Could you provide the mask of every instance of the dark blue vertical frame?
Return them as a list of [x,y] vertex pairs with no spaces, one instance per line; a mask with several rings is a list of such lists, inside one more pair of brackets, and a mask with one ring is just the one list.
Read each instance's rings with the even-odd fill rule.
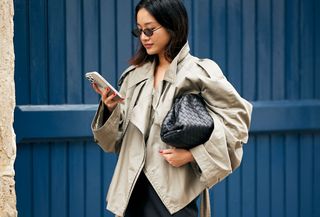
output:
[[[15,59],[15,69],[16,103],[17,105],[24,104],[30,104],[31,99],[30,98],[30,61],[29,63],[30,55],[30,41],[29,36],[30,32],[29,17],[29,1],[17,0],[14,3],[14,30],[15,34],[14,37]],[[15,183],[17,198],[17,209],[20,216],[23,212],[23,217],[33,217],[33,174],[32,145],[28,144],[17,144],[17,155],[14,166],[16,172],[15,177],[16,183]]]
[[65,43],[65,6],[65,0],[48,0],[48,22],[47,26],[48,30],[48,61],[49,83],[48,89],[49,91],[49,104],[62,104],[66,102],[66,85],[65,74],[66,66],[65,59],[66,61],[65,52],[66,48]]
[[233,171],[233,172],[228,179],[228,183],[227,200],[228,205],[227,203],[228,210],[227,212],[229,217],[238,216],[242,213],[242,209],[241,184],[241,172],[242,174],[241,168],[236,169],[238,170]]
[[116,23],[115,19],[116,13],[115,7],[116,7],[116,0],[100,0],[100,46],[101,44],[100,51],[100,66],[101,74],[115,87],[117,87],[117,69],[116,64],[117,56],[116,35]]
[[100,32],[99,29],[99,7],[98,0],[83,0],[83,4],[82,8],[83,14],[83,33],[82,31],[83,39],[83,70],[82,79],[85,80],[84,89],[84,103],[97,103],[97,94],[93,90],[91,86],[88,81],[86,81],[84,77],[84,73],[88,71],[100,71],[99,66],[99,48],[100,50],[99,37]]
[[83,61],[82,54],[83,51],[82,46],[82,12],[81,8],[82,6],[81,1],[75,0],[69,0],[65,2],[66,6],[66,79],[65,77],[67,86],[66,92],[67,103],[73,104],[77,104],[82,103],[83,89],[83,81],[84,81],[82,65]]
[[[48,0],[48,60],[49,82],[49,104],[61,104],[66,103],[66,33],[65,0]],[[48,203],[50,203],[50,216],[68,217],[68,192],[67,155],[67,148],[66,143],[60,142],[50,143],[50,187],[46,190],[50,192],[50,197]]]
[[[116,18],[116,0],[100,0],[100,39],[101,43],[100,54],[100,64],[101,72],[106,79],[115,87],[117,87],[118,74],[117,69],[117,45],[116,43],[117,39]],[[113,160],[112,155],[108,153],[102,152],[100,148],[95,144],[96,148],[101,151],[101,167],[100,171],[101,173],[100,204],[100,216],[113,217],[111,216],[115,216],[110,212],[106,210],[106,200],[107,190],[111,181],[111,177],[113,173],[115,161]],[[128,38],[130,37],[128,34]]]
[[242,3],[242,77],[242,85],[243,87],[242,94],[246,99],[251,100],[255,100],[257,95],[256,90],[256,42],[255,34],[256,32],[256,26],[255,21],[256,15],[255,4],[256,6],[255,0],[243,0]]
[[[123,26],[117,24],[120,22],[128,24],[128,17],[122,14],[128,14],[129,10],[133,14],[133,9],[128,7],[124,13],[121,6],[117,12],[117,1],[108,1],[100,1],[100,36],[101,46],[100,51],[101,65],[101,72],[116,88],[118,77],[121,73],[118,66],[119,61],[123,62],[126,68],[127,66],[127,60],[130,58],[132,51],[128,52],[131,54],[124,58],[126,59],[118,60],[120,57],[118,52],[118,40],[123,39],[130,43],[132,38],[130,30],[131,30],[131,25],[125,28],[125,32],[121,33],[124,37],[118,38],[118,31],[123,31],[122,27],[118,30],[117,26]],[[105,210],[106,205],[105,200],[108,184],[110,181],[112,172],[114,163],[111,156],[105,153],[101,153],[101,149],[95,144],[90,144],[87,148],[87,163],[86,167],[88,168],[86,176],[87,184],[88,188],[93,188],[94,192],[87,189],[86,195],[90,195],[95,198],[98,206],[94,206],[92,212],[89,212],[87,207],[87,213],[99,212],[104,216],[113,216],[110,212]],[[98,174],[92,175],[89,174],[97,172],[101,172],[99,175],[102,179],[97,179]],[[100,159],[100,162],[89,160],[91,159]],[[104,171],[105,166],[112,168]],[[93,166],[96,169],[88,172]],[[114,19],[119,16],[119,19]],[[124,49],[127,53],[127,49]],[[96,151],[100,150],[100,152]]]
[[272,77],[272,99],[276,100],[280,100],[285,98],[285,85],[286,81],[285,72],[285,27],[286,24],[285,21],[285,0],[272,0],[272,17],[271,15],[272,23],[272,63],[272,73],[270,74]]
[[193,19],[194,25],[193,24],[194,31],[193,33],[195,38],[193,50],[195,55],[201,58],[209,58],[211,55],[210,51],[211,43],[211,35],[210,14],[210,1],[202,0],[196,0],[198,1],[194,1],[194,15]]
[[313,149],[314,149],[313,154],[313,160],[314,158],[313,166],[314,164],[313,171],[313,195],[312,203],[313,205],[313,217],[315,217],[320,216],[320,205],[319,207],[320,201],[320,184],[319,186],[320,180],[320,157],[319,159],[320,153],[320,136],[319,134],[315,134],[314,136],[314,140]]
[[256,140],[257,144],[256,151],[256,166],[257,172],[256,170],[257,184],[256,196],[257,204],[257,217],[269,217],[271,208],[270,199],[271,186],[270,179],[270,154],[270,137],[267,135],[258,135]]
[[69,177],[68,170],[68,151],[66,143],[60,142],[57,142],[50,144],[51,148],[50,158],[51,162],[50,169],[50,183],[51,183],[50,187],[47,191],[50,189],[50,195],[51,217],[69,217],[68,212],[69,203],[68,198],[68,175]]
[[[227,3],[227,64],[228,78],[231,84],[236,88],[238,92],[241,92],[241,87],[242,83],[241,76],[241,63],[242,59],[241,46],[241,42],[242,38],[241,33],[241,22],[242,24],[241,15],[241,2],[237,0],[228,0]],[[228,217],[237,216],[242,213],[241,188],[241,176],[242,172],[239,168],[233,172],[228,180],[227,205],[228,209]]]
[[[256,33],[256,12],[255,14],[256,1],[252,0],[242,0],[242,5],[240,6],[242,10],[242,27],[241,31],[242,43],[241,52],[242,60],[241,58],[242,82],[242,94],[246,99],[251,100],[255,100],[257,95],[256,90],[256,45],[255,41]],[[257,210],[256,191],[256,185],[257,187],[256,178],[256,154],[257,144],[255,135],[251,134],[248,144],[244,145],[243,149],[242,174],[241,186],[242,192],[242,207],[240,216],[247,217],[256,217]]]
[[300,178],[299,189],[300,205],[299,203],[300,209],[299,208],[300,214],[300,216],[312,216],[313,207],[312,200],[312,196],[313,188],[312,190],[313,176],[313,139],[312,135],[302,135],[300,138],[300,144],[301,146],[299,154],[300,154],[300,163],[299,167],[300,167],[299,173],[300,172],[299,176]]
[[226,0],[222,0],[216,1],[217,0],[213,1],[212,2],[212,10],[211,8],[212,18],[211,22],[213,34],[212,35],[212,57],[214,61],[218,64],[224,73],[226,76],[227,74],[226,67],[227,61],[226,59],[227,55],[226,51],[227,51],[227,13],[227,5]]
[[117,46],[117,63],[116,72],[117,78],[128,66],[128,61],[131,57],[132,52],[131,48],[132,48],[131,44],[132,36],[131,37],[132,20],[133,16],[132,15],[133,11],[132,10],[131,1],[124,4],[120,1],[116,1],[116,16],[115,18],[117,22],[116,23],[116,38],[117,40],[115,42]]
[[103,216],[109,217],[113,217],[115,215],[110,212],[111,211],[106,210],[106,200],[107,190],[109,189],[109,185],[111,182],[112,177],[115,166],[117,159],[116,155],[112,153],[104,153],[103,151],[102,156],[102,162],[101,171],[103,179],[102,184],[102,192],[101,190],[102,196],[102,210],[104,214]]
[[48,55],[47,28],[47,2],[40,0],[30,0],[29,5],[29,12],[30,44],[30,86],[31,104],[48,104],[48,70],[47,59]]
[[29,1],[21,0],[15,0],[14,3],[14,32],[15,32],[14,36],[15,58],[15,69],[16,103],[17,105],[26,104],[30,104],[30,79],[29,54],[30,56],[29,49],[30,49],[29,44],[29,36],[30,32],[29,25]]
[[285,168],[284,155],[285,157],[284,140],[285,142],[284,136],[280,135],[272,135],[271,138],[271,147],[270,152],[271,158],[270,156],[271,162],[271,178],[271,207],[270,216],[275,217],[283,217],[285,216],[284,209],[284,205],[285,197],[284,193],[285,185],[284,187],[285,181]]
[[50,154],[50,144],[46,143],[41,143],[37,144],[34,144],[33,151],[33,195],[34,193],[33,200],[33,217],[50,217],[51,210],[50,201],[50,197],[51,193],[50,188],[51,181],[50,174],[50,163],[51,159]]
[[[82,0],[81,2],[74,0],[68,0],[66,3],[66,68],[67,77],[66,75],[67,85],[67,102],[71,104],[81,104],[83,101],[83,84],[90,85],[84,80],[83,73],[84,73],[83,66],[83,34],[82,21],[83,17],[82,10]],[[84,146],[82,141],[76,141],[67,143],[68,149],[68,157],[67,168],[69,176],[68,181],[68,216],[85,217],[85,175],[84,166],[85,162],[84,151]]]
[[86,186],[85,191],[86,199],[85,197],[86,211],[85,215],[88,216],[100,216],[101,212],[101,203],[100,203],[103,199],[101,196],[101,191],[102,187],[100,178],[102,174],[101,173],[101,151],[97,145],[90,142],[89,142],[85,144],[86,152],[86,154],[85,159],[86,157],[85,166],[86,170],[85,178],[85,182]]
[[285,62],[286,69],[286,99],[299,99],[300,97],[299,92],[300,94],[300,83],[299,64],[300,60],[299,41],[299,0],[292,0],[290,1],[286,1],[286,9],[285,7],[286,15],[285,19],[286,27],[285,35],[286,41],[285,45],[286,63]]
[[15,178],[16,182],[17,204],[17,208],[19,215],[23,214],[23,217],[34,217],[33,210],[33,202],[34,204],[33,198],[34,194],[33,181],[33,161],[32,159],[33,155],[32,151],[33,147],[31,144],[18,144],[17,156],[15,162],[15,169],[16,173]]
[[240,94],[242,91],[242,70],[241,72],[242,64],[242,20],[241,1],[237,0],[228,0],[227,3],[227,33],[227,63],[228,79]]
[[318,0],[314,0],[314,10],[315,10],[314,14],[315,18],[314,25],[314,36],[315,42],[314,47],[315,45],[314,52],[314,59],[315,57],[314,64],[314,76],[315,78],[313,82],[315,83],[314,88],[315,86],[314,92],[315,90],[315,97],[316,99],[320,99],[320,85],[316,85],[319,83],[317,83],[320,79],[320,73],[318,73],[320,70],[320,39],[319,41],[320,35],[320,12],[319,14],[320,8],[320,3]]
[[[139,2],[139,0],[131,0],[131,12],[132,10],[131,15],[132,15],[131,20],[131,29],[135,28],[137,24],[136,25],[135,12],[135,8],[136,6]],[[130,31],[131,39],[131,47],[132,51],[131,55],[132,57],[135,53],[137,49],[137,46],[139,38],[134,37],[131,33]]]
[[68,187],[69,193],[68,191],[69,197],[69,213],[68,213],[70,217],[76,216],[77,217],[85,217],[86,209],[86,205],[85,203],[86,199],[85,190],[86,186],[85,179],[85,149],[84,145],[79,142],[70,142],[68,150],[69,155],[68,156],[68,168],[69,180]]
[[271,55],[271,38],[272,34],[271,29],[271,5],[270,1],[258,0],[257,3],[257,21],[256,25],[257,31],[257,36],[256,34],[258,44],[257,45],[257,70],[258,100],[269,100],[271,97],[271,70],[272,66]]
[[193,53],[194,41],[194,31],[193,24],[194,26],[193,18],[194,16],[193,11],[194,11],[193,2],[195,1],[191,0],[185,0],[183,1],[187,11],[188,17],[189,27],[188,42],[191,49],[191,53]]
[[211,209],[212,216],[227,217],[228,210],[227,203],[227,180],[224,180],[214,186],[213,189],[213,193],[214,197],[212,198],[211,199],[211,205],[212,205]]
[[[314,137],[314,173],[313,186],[314,190],[313,199],[313,217],[320,216],[320,206],[317,204],[320,204],[320,185],[317,183],[320,183],[320,157],[319,159],[320,151],[320,135],[316,134]],[[315,51],[314,70],[315,78],[314,82],[316,82],[320,80],[320,73],[318,73],[320,69],[320,39],[319,41],[320,35],[320,2],[316,0],[314,0],[315,20],[315,29],[314,33],[315,43]],[[320,99],[320,85],[315,85],[315,98]]]
[[[29,5],[30,15],[30,77],[31,81],[30,85],[31,89],[31,104],[48,104],[48,44],[47,38],[48,36],[47,21],[47,15],[48,7],[47,2],[36,0],[31,0]],[[50,178],[50,144],[46,143],[40,143],[33,147],[33,205],[33,216],[36,217],[50,216],[51,211],[50,202]]]
[[246,217],[256,217],[256,198],[255,194],[256,188],[256,167],[255,169],[256,161],[255,154],[257,145],[255,141],[255,137],[254,135],[250,135],[250,139],[248,143],[247,144],[243,146],[244,154],[243,153],[242,167],[241,165],[242,171],[242,178],[241,182],[242,196],[242,211],[240,215],[239,213],[239,216]]
[[[314,2],[311,0],[300,1],[300,30],[300,65],[299,67],[301,76],[301,84],[300,95],[302,99],[313,99],[314,97],[314,70],[314,35]],[[313,191],[312,187],[313,179],[313,168],[314,164],[313,157],[313,136],[309,134],[301,135],[300,142],[301,146],[300,155],[300,190],[300,216],[312,216],[313,212],[313,206],[312,199]]]
[[299,24],[300,30],[300,49],[299,54],[300,52],[300,68],[299,66],[301,77],[301,92],[300,94],[302,99],[310,99],[314,98],[314,84],[313,80],[315,79],[313,70],[314,64],[314,44],[315,46],[314,37],[314,21],[315,23],[314,14],[314,4],[313,0],[301,0],[300,3],[300,26]]
[[285,145],[285,176],[286,174],[285,181],[285,211],[286,217],[298,217],[299,215],[299,153],[300,149],[299,142],[299,136],[292,135],[288,135],[286,136]]
[[[211,26],[212,36],[210,40],[212,40],[211,45],[211,57],[220,67],[225,75],[227,75],[226,67],[227,61],[226,53],[227,48],[226,46],[227,42],[226,38],[227,32],[227,15],[226,8],[227,10],[227,5],[226,1],[222,0],[223,1],[211,1],[211,7],[210,12],[211,14],[210,19]],[[227,194],[228,190],[227,189],[227,179],[218,184],[213,187],[214,198],[212,200],[211,204],[213,204],[213,216],[226,217],[228,216],[228,205],[227,200],[228,202]],[[196,41],[196,35],[195,38]]]
[[[300,30],[300,65],[299,67],[301,76],[301,84],[300,95],[302,99],[314,99],[314,88],[315,90],[313,79],[314,81],[314,43],[314,2],[311,0],[300,1]],[[313,136],[309,134],[301,135],[300,142],[301,146],[300,155],[300,177],[302,177],[300,180],[300,198],[304,198],[300,200],[300,216],[312,216],[313,210],[312,196],[313,192],[312,186],[313,180],[313,167],[314,163],[313,158]]]

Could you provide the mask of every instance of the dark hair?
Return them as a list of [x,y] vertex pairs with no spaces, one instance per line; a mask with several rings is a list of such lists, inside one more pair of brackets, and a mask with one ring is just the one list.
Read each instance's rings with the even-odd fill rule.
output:
[[[170,35],[171,39],[169,43],[166,48],[165,55],[166,59],[171,62],[181,49],[187,41],[188,33],[188,17],[186,9],[184,5],[181,0],[141,0],[137,5],[135,9],[135,18],[137,21],[137,14],[140,9],[144,8],[156,19],[158,23],[166,29]],[[130,59],[130,64],[137,65],[141,65],[147,62],[150,62],[154,60],[158,61],[157,55],[148,55],[145,48],[142,45],[140,40],[138,40],[138,49],[134,56]]]

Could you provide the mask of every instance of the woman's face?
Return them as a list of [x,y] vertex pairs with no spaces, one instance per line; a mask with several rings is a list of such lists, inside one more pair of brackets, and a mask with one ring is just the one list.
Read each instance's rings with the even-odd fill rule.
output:
[[142,32],[140,36],[140,40],[149,55],[156,55],[163,56],[166,48],[170,40],[170,36],[166,29],[159,24],[156,20],[146,9],[143,8],[138,11],[137,16],[137,27],[141,30],[149,29],[154,30],[152,36],[147,36]]

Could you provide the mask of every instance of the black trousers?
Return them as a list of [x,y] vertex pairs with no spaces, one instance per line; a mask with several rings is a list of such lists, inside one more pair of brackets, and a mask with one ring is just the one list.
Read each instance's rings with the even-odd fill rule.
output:
[[195,200],[193,201],[181,210],[176,213],[172,215],[170,214],[162,202],[143,172],[141,172],[133,191],[124,217],[184,217],[198,217],[198,208]]

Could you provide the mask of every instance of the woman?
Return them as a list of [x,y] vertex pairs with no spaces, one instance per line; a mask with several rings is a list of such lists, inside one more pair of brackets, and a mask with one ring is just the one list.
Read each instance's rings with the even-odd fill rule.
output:
[[[172,216],[195,217],[199,214],[196,202],[197,197],[202,193],[206,195],[208,189],[232,172],[240,163],[242,156],[242,144],[247,142],[251,111],[251,105],[239,95],[223,75],[219,67],[212,60],[201,60],[189,54],[189,47],[187,42],[188,28],[188,19],[186,10],[181,0],[141,0],[136,7],[136,18],[137,28],[133,30],[133,34],[140,39],[140,45],[136,53],[131,60],[131,65],[122,75],[119,82],[121,94],[126,98],[122,101],[114,101],[114,95],[109,94],[109,89],[102,92],[93,84],[95,91],[101,94],[101,101],[93,122],[92,127],[95,139],[104,151],[118,153],[119,156],[107,197],[107,208],[118,216],[133,217],[158,217]],[[193,93],[200,94],[205,101],[207,109],[214,120],[215,127],[208,141],[189,150],[173,148],[161,141],[160,134],[161,123],[170,109],[175,98],[184,93]],[[204,208],[200,214],[209,216],[209,202],[207,198],[202,203]]]

